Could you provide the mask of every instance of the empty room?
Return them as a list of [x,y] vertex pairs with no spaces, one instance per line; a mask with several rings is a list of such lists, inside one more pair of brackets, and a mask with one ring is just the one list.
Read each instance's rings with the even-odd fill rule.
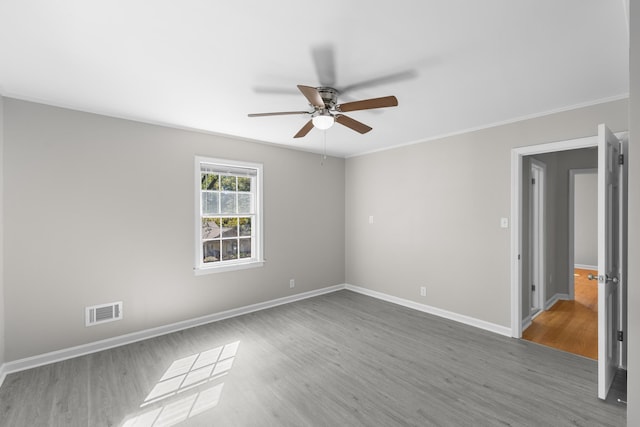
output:
[[[640,198],[636,148],[640,123],[640,9],[627,0],[362,2],[206,2],[201,0],[106,2],[0,0],[0,427],[9,426],[563,426],[640,426],[640,263]],[[589,353],[572,352],[571,340],[588,332],[575,316],[554,323],[562,332],[545,330],[545,321],[582,300],[578,284],[591,288]],[[589,210],[589,237],[577,222],[577,211]],[[589,193],[574,194],[586,173],[591,181]]]

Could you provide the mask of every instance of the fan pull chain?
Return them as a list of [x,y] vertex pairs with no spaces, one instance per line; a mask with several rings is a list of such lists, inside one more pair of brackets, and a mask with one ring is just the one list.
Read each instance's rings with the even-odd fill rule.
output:
[[322,167],[327,157],[326,152],[326,130],[323,130],[323,141],[324,139],[323,148],[323,153],[321,157],[321,161],[320,163]]

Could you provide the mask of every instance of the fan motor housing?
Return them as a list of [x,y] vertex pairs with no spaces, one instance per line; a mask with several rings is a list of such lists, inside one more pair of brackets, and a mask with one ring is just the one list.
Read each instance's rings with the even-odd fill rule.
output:
[[325,104],[326,109],[331,110],[335,109],[337,104],[337,100],[339,93],[336,89],[329,87],[316,87]]

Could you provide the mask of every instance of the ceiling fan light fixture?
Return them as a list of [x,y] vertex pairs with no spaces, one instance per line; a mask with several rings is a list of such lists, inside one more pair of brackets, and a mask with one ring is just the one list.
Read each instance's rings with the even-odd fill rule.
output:
[[339,93],[336,89],[329,87],[314,87],[301,85],[297,85],[298,88],[308,101],[311,111],[288,111],[265,113],[254,113],[247,115],[250,117],[273,116],[284,115],[305,115],[310,118],[298,132],[292,137],[299,138],[306,136],[314,127],[321,130],[326,130],[333,126],[335,122],[361,134],[365,134],[373,129],[369,126],[364,124],[343,114],[345,112],[391,107],[397,106],[398,102],[396,96],[389,96],[378,98],[374,98],[350,102],[343,104],[339,104],[337,98]]
[[321,130],[325,130],[330,128],[334,123],[334,121],[335,121],[333,116],[329,114],[322,114],[324,115],[320,115],[313,117],[312,121],[314,126],[315,127]]

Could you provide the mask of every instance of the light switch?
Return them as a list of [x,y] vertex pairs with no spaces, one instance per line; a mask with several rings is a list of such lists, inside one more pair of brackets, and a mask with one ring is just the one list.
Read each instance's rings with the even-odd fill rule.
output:
[[374,219],[373,215],[370,215],[369,218],[369,224],[373,224],[374,223]]
[[500,219],[500,224],[501,228],[508,228],[509,226],[509,222],[508,218],[504,218],[504,217]]

